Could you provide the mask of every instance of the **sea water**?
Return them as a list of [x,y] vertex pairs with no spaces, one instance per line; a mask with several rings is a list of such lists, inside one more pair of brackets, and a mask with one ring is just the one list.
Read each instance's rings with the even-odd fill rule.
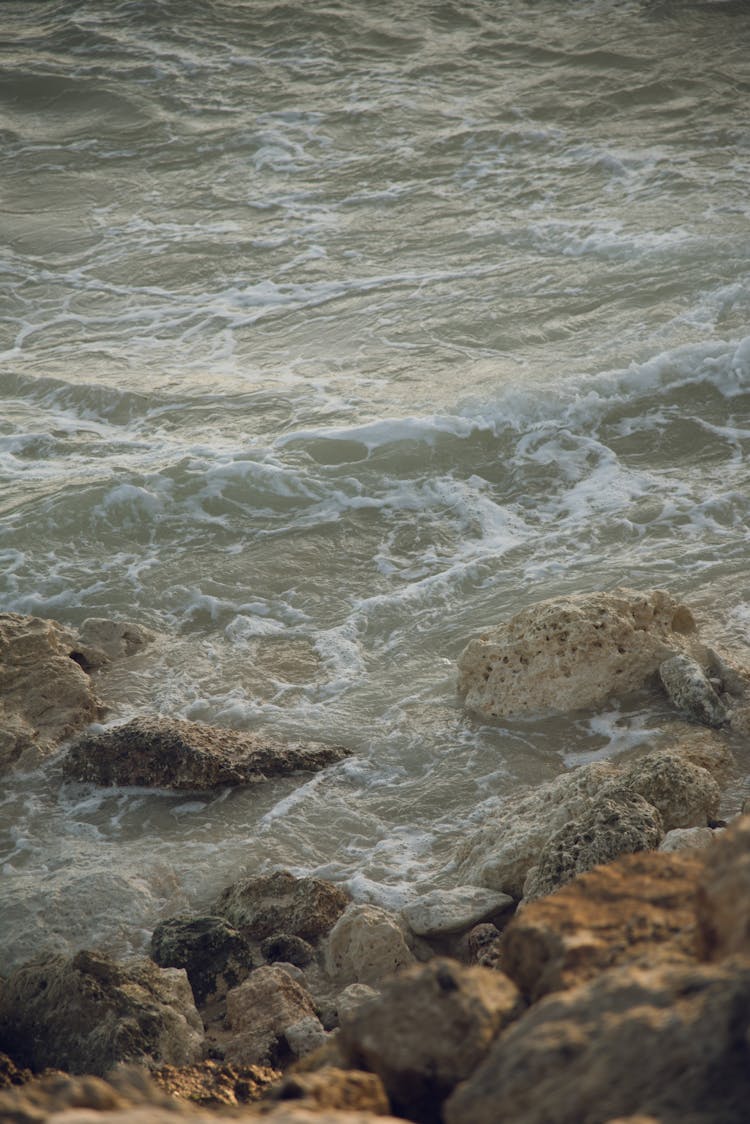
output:
[[[638,0],[289,1],[261,0],[26,0],[3,4],[0,85],[2,180],[0,356],[0,609],[51,617],[74,627],[92,615],[136,621],[157,633],[153,645],[98,680],[113,723],[151,712],[349,747],[353,756],[322,774],[196,796],[62,785],[59,763],[3,781],[0,799],[0,945],[6,968],[36,951],[98,945],[118,955],[142,951],[158,918],[207,907],[227,881],[278,867],[334,879],[359,898],[397,907],[425,888],[453,885],[457,843],[518,791],[576,765],[648,746],[671,718],[665,702],[647,694],[576,714],[485,725],[465,713],[456,694],[455,660],[470,635],[544,597],[619,586],[664,587],[691,603],[714,642],[743,650],[750,626],[750,188],[750,10],[745,3]],[[737,744],[741,784],[750,756]]]

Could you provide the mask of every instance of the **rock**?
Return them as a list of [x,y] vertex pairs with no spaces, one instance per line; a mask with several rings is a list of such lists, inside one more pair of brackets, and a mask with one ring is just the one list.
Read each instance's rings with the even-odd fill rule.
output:
[[658,811],[638,794],[623,788],[618,791],[608,787],[607,795],[599,795],[582,815],[559,830],[543,847],[537,865],[530,870],[524,885],[524,900],[529,901],[552,892],[576,875],[587,871],[601,863],[606,863],[620,855],[654,848],[658,846],[663,834],[662,822]]
[[395,1111],[417,1121],[439,1121],[441,1104],[457,1083],[468,1077],[483,1059],[499,1031],[520,1014],[523,1007],[517,988],[501,973],[479,968],[465,968],[447,958],[438,958],[425,965],[413,967],[384,983],[382,995],[359,1008],[340,1030],[340,1046],[353,1065],[359,1065],[380,1075]]
[[184,970],[158,968],[150,959],[120,965],[99,952],[81,951],[71,958],[60,956],[39,957],[17,970],[5,983],[0,994],[0,1048],[10,1051],[15,1060],[36,1070],[54,1066],[75,1073],[102,1075],[120,1061],[145,1060],[180,1065],[192,1064],[202,1055],[203,1029]]
[[279,933],[264,940],[261,944],[261,952],[267,962],[271,963],[281,961],[303,968],[310,964],[315,954],[314,948],[306,941],[299,937],[283,933]]
[[461,931],[513,907],[514,901],[509,895],[479,887],[464,886],[449,890],[435,890],[420,896],[406,906],[401,913],[415,936],[436,937]]
[[0,613],[0,682],[3,686],[0,701],[0,773],[12,766],[35,767],[56,748],[59,743],[103,715],[104,707],[93,690],[91,681],[83,666],[88,662],[82,653],[80,639],[75,632],[53,621],[12,613]]
[[345,1070],[329,1066],[314,1072],[304,1073],[295,1072],[288,1074],[271,1092],[268,1099],[275,1101],[295,1101],[295,1107],[308,1107],[312,1110],[329,1109],[350,1111],[354,1110],[368,1112],[381,1116],[389,1113],[390,1107],[382,1082],[376,1074],[353,1070]]
[[665,832],[676,828],[703,827],[718,814],[721,796],[718,784],[706,769],[692,762],[674,750],[661,750],[641,757],[625,767],[615,783],[618,787],[623,786],[639,794],[660,813]]
[[173,1097],[199,1105],[214,1106],[234,1106],[257,1101],[279,1082],[281,1075],[280,1071],[265,1066],[252,1066],[238,1067],[210,1060],[188,1067],[163,1066],[151,1071],[151,1077],[158,1087]]
[[738,960],[718,966],[667,967],[648,970],[629,967],[609,970],[590,983],[543,998],[497,1040],[483,1062],[445,1104],[444,1124],[587,1124],[640,1114],[671,1124],[734,1124],[746,1118],[750,1092],[750,1066],[748,1062],[748,1031],[750,1027],[750,963]]
[[639,592],[627,588],[610,592],[567,596],[539,602],[469,643],[459,658],[459,689],[468,708],[482,716],[505,717],[549,709],[561,711],[593,706],[643,686],[665,660],[679,652],[707,660],[707,650],[699,643],[695,622],[689,610],[662,590]]
[[690,828],[677,828],[666,833],[659,846],[659,851],[672,854],[687,852],[701,851],[714,843],[718,836],[713,830],[707,827],[694,827]]
[[299,1059],[304,1057],[322,1046],[326,1040],[326,1033],[318,1016],[314,1015],[304,1017],[298,1022],[286,1028],[284,1032],[285,1040],[293,1058]]
[[330,931],[351,900],[338,886],[323,880],[312,878],[297,878],[284,870],[243,880],[226,887],[215,904],[215,910],[254,939],[260,940],[284,933],[313,943]]
[[353,983],[344,988],[337,997],[336,1004],[338,1020],[342,1025],[351,1019],[356,1011],[371,1000],[378,997],[380,992],[366,984],[358,983]]
[[0,1089],[26,1084],[32,1077],[31,1071],[27,1069],[19,1068],[13,1060],[5,1053],[0,1053]]
[[466,954],[470,963],[474,963],[489,967],[495,967],[498,961],[500,932],[494,924],[484,923],[473,928],[466,936],[465,945]]
[[404,931],[396,917],[380,907],[367,904],[351,904],[340,917],[331,931],[324,945],[324,961],[326,969],[331,978],[343,984],[358,982],[376,986],[387,977],[414,962],[414,956],[407,944]]
[[66,779],[106,785],[128,785],[192,791],[201,791],[228,785],[241,785],[300,771],[316,771],[347,756],[347,749],[316,743],[284,743],[255,733],[235,731],[182,720],[154,716],[137,718],[119,727],[82,737],[70,749],[63,763],[63,773]]
[[299,1027],[306,1020],[318,1021],[319,1033],[315,1045],[320,1045],[325,1038],[325,1034],[318,1020],[311,996],[283,970],[274,966],[264,966],[257,969],[240,985],[227,994],[226,1008],[227,1024],[232,1033],[225,1050],[226,1060],[236,1065],[282,1065],[296,1057],[303,1056],[312,1040],[311,1022]]
[[665,747],[678,754],[680,758],[707,770],[714,778],[720,786],[725,786],[736,771],[736,762],[723,736],[706,729],[694,728],[682,731],[675,744]]
[[698,885],[696,900],[696,910],[698,929],[698,952],[703,959],[714,961],[737,954],[750,955],[750,816],[746,815],[738,819],[720,835],[715,844],[705,853],[703,872]]
[[197,1004],[202,1005],[211,996],[221,997],[247,977],[256,965],[253,960],[252,951],[245,938],[222,917],[206,916],[202,917],[176,917],[160,922],[152,934],[150,956],[161,967],[185,968]]
[[[131,656],[153,641],[154,635],[151,631],[137,624],[94,617],[84,620],[79,630],[80,640],[86,649],[94,649],[102,655],[96,659],[97,663],[107,660],[114,660]],[[91,655],[87,652],[84,658],[92,659]]]
[[667,694],[677,709],[696,721],[712,727],[720,727],[727,724],[730,716],[725,706],[699,663],[685,655],[675,655],[664,661],[659,667],[660,678]]
[[647,852],[626,855],[571,880],[560,891],[526,905],[507,925],[499,943],[499,965],[532,1003],[550,992],[578,986],[612,967],[627,964],[650,966],[657,962],[687,963],[696,961],[694,893],[702,867],[698,858]]

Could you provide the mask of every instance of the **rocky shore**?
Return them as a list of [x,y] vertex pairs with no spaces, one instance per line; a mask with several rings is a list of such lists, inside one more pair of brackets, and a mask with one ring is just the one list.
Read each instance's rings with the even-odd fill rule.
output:
[[[750,1104],[750,816],[720,819],[722,793],[737,771],[730,745],[747,737],[750,676],[734,657],[705,643],[690,609],[663,591],[618,591],[541,602],[469,643],[459,661],[459,690],[471,712],[492,722],[520,713],[587,708],[636,689],[658,691],[674,710],[659,740],[649,751],[583,766],[518,796],[456,846],[454,888],[424,893],[399,913],[356,900],[332,882],[279,871],[221,886],[206,913],[165,917],[152,933],[148,957],[119,963],[98,949],[83,949],[68,957],[40,952],[0,982],[0,1124],[104,1124],[233,1118],[347,1124],[400,1120],[441,1124],[740,1124]],[[0,616],[3,767],[23,770],[59,752],[65,778],[103,785],[146,785],[201,791],[217,786],[260,783],[266,776],[321,769],[346,755],[346,747],[294,744],[151,715],[109,730],[90,729],[106,712],[95,690],[96,669],[151,642],[145,630],[106,621],[87,622],[78,633],[53,622],[6,613]]]

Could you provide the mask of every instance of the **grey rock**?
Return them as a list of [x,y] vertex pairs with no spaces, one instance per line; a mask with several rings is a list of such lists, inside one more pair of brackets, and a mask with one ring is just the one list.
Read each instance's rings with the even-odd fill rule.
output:
[[671,657],[660,664],[659,673],[661,681],[670,699],[677,708],[693,720],[712,727],[720,727],[728,723],[731,716],[699,663],[684,654],[680,654]]
[[297,878],[286,871],[278,871],[271,874],[245,879],[231,885],[222,892],[214,906],[215,911],[257,941],[282,933],[301,938],[308,942],[314,942],[329,932],[346,908],[350,900],[346,893],[337,886],[324,880],[312,878]]
[[464,886],[447,890],[435,890],[420,896],[406,906],[402,911],[403,916],[415,936],[436,937],[461,931],[511,908],[515,901],[510,895],[480,887]]

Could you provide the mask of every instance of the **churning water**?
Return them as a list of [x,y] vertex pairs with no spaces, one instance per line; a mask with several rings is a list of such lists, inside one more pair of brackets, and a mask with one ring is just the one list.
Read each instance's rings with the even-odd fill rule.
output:
[[156,629],[160,641],[101,682],[115,721],[151,712],[348,744],[356,755],[326,773],[202,798],[60,785],[58,764],[6,782],[0,802],[2,943],[6,965],[36,950],[99,943],[118,953],[140,949],[158,916],[205,905],[229,879],[278,865],[343,881],[359,896],[398,905],[418,886],[449,885],[456,842],[524,783],[646,743],[666,718],[657,700],[645,697],[570,718],[483,726],[464,714],[455,695],[455,659],[470,634],[544,596],[624,585],[667,587],[702,611],[718,641],[744,645],[750,622],[748,527],[750,507],[750,5],[682,0],[412,0],[330,0],[27,0],[2,4],[0,142],[2,148],[0,368],[0,607],[78,623],[88,616],[118,616]]

